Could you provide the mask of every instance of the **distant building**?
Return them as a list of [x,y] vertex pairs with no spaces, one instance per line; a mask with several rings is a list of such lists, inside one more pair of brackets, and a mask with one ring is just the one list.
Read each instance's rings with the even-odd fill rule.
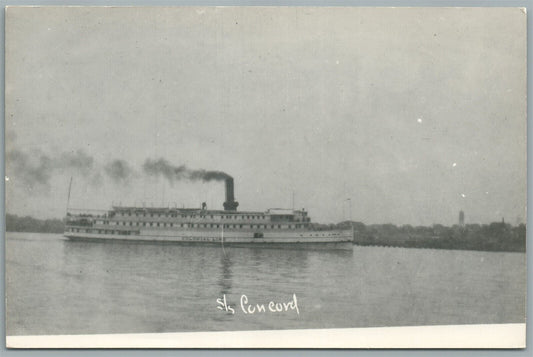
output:
[[464,227],[465,225],[465,216],[463,211],[461,210],[459,213],[459,225],[460,227]]

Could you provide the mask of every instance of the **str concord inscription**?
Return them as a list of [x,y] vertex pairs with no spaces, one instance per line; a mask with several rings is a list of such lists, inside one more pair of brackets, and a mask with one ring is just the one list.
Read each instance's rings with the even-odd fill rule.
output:
[[[286,312],[294,309],[299,316],[299,310],[298,305],[297,298],[295,294],[293,294],[292,299],[287,302],[282,302],[270,301],[267,303],[250,303],[248,298],[244,293],[240,298],[240,309],[244,314],[248,315],[252,315],[258,313],[275,313]],[[231,305],[227,303],[226,295],[224,294],[222,298],[217,298],[217,309],[233,314],[235,314],[235,305]]]

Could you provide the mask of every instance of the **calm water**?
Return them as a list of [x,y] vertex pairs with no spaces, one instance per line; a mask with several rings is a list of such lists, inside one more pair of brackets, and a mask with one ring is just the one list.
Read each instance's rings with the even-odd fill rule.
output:
[[[147,244],[71,242],[58,235],[18,233],[6,233],[6,261],[7,335],[151,332],[351,327],[524,322],[525,310],[525,255],[521,253],[501,253],[369,247],[354,247],[353,251],[321,251],[277,249],[225,248],[226,256],[220,247]],[[244,314],[240,307],[241,294],[247,295],[249,303],[288,302],[296,293],[299,314],[294,310],[278,313]],[[217,309],[217,299],[225,295],[228,304],[235,308],[235,315]]]

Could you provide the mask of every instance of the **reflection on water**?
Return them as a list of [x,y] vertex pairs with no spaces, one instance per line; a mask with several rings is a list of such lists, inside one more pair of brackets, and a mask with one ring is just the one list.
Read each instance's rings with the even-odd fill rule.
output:
[[[326,250],[243,248],[211,246],[135,243],[103,243],[68,241],[57,235],[7,233],[6,246],[7,334],[42,334],[235,330],[387,326],[437,324],[492,323],[523,322],[525,311],[525,255],[520,253],[500,253],[365,247],[354,247],[353,251]],[[291,301],[293,294],[297,295],[299,311],[268,312],[245,314],[239,304],[244,293],[252,305]],[[235,313],[219,310],[217,300],[224,297]]]
[[217,296],[223,296],[224,294],[228,295],[231,294],[232,282],[232,274],[231,270],[232,262],[230,256],[229,258],[226,253],[225,255],[221,256],[220,260],[221,270],[220,278],[219,280],[220,292]]

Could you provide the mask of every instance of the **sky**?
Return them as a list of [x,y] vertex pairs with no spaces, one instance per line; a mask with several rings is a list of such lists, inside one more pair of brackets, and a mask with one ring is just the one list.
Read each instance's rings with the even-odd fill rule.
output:
[[160,162],[174,169],[185,166],[189,172],[216,170],[233,176],[239,210],[265,210],[269,208],[307,208],[313,221],[324,223],[353,219],[367,224],[384,223],[422,225],[457,223],[460,209],[465,212],[465,223],[487,223],[504,219],[513,224],[526,218],[526,15],[518,8],[289,8],[267,7],[105,8],[9,8],[6,15],[6,213],[56,219],[65,215],[70,177],[72,181],[69,208],[109,209],[112,204],[158,206],[197,207],[205,201],[209,208],[222,209],[224,186],[222,181],[191,180],[189,175],[172,178],[146,169],[148,163]]

